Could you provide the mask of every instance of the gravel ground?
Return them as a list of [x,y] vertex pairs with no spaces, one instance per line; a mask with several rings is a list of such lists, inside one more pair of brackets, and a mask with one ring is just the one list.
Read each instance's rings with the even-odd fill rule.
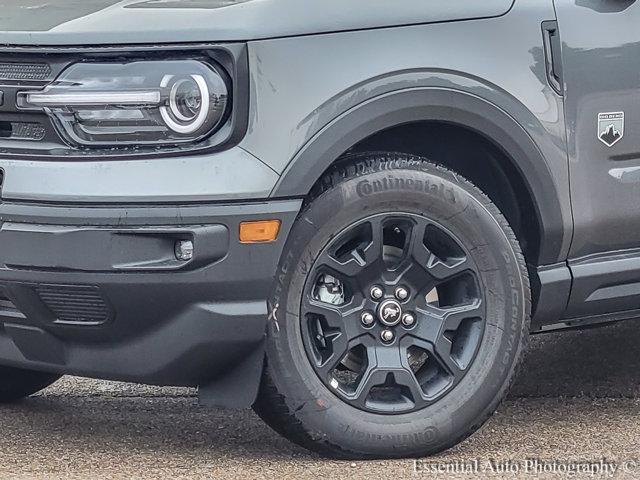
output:
[[[538,476],[566,478],[567,462],[616,461],[614,478],[640,478],[640,327],[632,322],[598,329],[534,336],[521,379],[499,412],[474,436],[457,447],[434,458],[422,461],[337,462],[324,460],[289,443],[270,430],[250,411],[211,410],[198,406],[194,390],[173,388],[165,389],[126,384],[66,378],[41,394],[20,404],[2,408],[0,419],[0,478],[191,478],[227,479],[244,478],[319,479],[365,479],[432,478],[431,465],[456,465],[469,469],[477,459],[480,475],[513,478],[514,474],[501,475],[497,468],[506,468],[521,477],[527,476],[527,459],[537,459],[550,470],[557,461],[556,473]],[[470,474],[460,473],[455,475],[437,474],[437,478],[475,478]],[[608,478],[605,472],[592,478]],[[585,478],[584,472],[574,478]]]

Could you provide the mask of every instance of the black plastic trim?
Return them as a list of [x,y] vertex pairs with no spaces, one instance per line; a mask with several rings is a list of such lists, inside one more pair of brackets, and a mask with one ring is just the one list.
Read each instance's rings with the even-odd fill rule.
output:
[[[262,368],[268,297],[285,242],[302,204],[301,200],[275,201],[221,205],[199,204],[187,205],[94,207],[0,203],[0,222],[12,222],[11,227],[28,234],[29,243],[11,235],[2,241],[19,243],[6,254],[17,255],[20,244],[26,251],[19,254],[26,265],[17,268],[4,264],[6,259],[0,259],[0,289],[4,309],[0,318],[0,365],[83,376],[164,385],[204,386],[204,402],[227,406],[248,406],[255,400]],[[214,248],[216,259],[176,271],[150,271],[144,268],[127,271],[89,268],[73,255],[74,251],[89,251],[84,244],[88,241],[74,233],[74,224],[80,233],[87,229],[93,234],[108,235],[126,230],[128,234],[118,252],[97,244],[92,250],[93,261],[108,266],[114,256],[134,248],[141,238],[175,231],[214,232],[208,239],[222,244],[203,246]],[[38,294],[41,287],[65,289],[89,289],[102,298],[109,309],[106,322],[59,322],[47,301]],[[246,245],[238,241],[239,223],[244,220],[281,219],[281,230],[276,242]],[[51,252],[51,232],[57,232],[56,225],[72,233]],[[37,260],[47,257],[36,253],[37,248],[51,253],[46,269]],[[81,311],[94,311],[79,298],[74,301]],[[245,372],[246,375],[228,376],[231,371]],[[70,262],[77,262],[74,269],[68,268]]]
[[455,124],[474,130],[492,141],[512,159],[532,197],[541,230],[539,258],[527,259],[531,263],[540,265],[551,264],[562,260],[562,250],[565,231],[559,194],[554,187],[555,183],[544,157],[529,135],[515,120],[502,110],[481,98],[461,91],[439,88],[417,88],[398,91],[377,97],[354,108],[328,125],[305,146],[290,163],[272,192],[273,197],[305,196],[330,165],[351,147],[375,133],[406,123],[431,120]]
[[544,326],[540,329],[531,333],[544,333],[568,330],[583,329],[605,326],[615,322],[627,320],[632,320],[640,318],[640,309],[618,312],[566,319],[562,321]]
[[563,80],[560,34],[558,29],[558,25],[556,21],[546,21],[542,23],[543,39],[546,65],[547,77],[549,84],[558,95],[563,95]]
[[567,308],[572,282],[572,275],[565,261],[557,264],[538,267],[530,276],[534,300],[531,328],[533,332],[540,330],[546,325],[553,324],[559,321],[563,316]]
[[640,307],[640,248],[622,251],[610,252],[569,260],[569,264],[574,279],[573,286],[565,318],[578,318],[596,315],[635,310]]

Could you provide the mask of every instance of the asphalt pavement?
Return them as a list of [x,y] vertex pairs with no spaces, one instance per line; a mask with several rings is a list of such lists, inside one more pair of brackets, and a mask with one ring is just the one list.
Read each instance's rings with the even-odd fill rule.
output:
[[328,461],[295,446],[271,431],[250,411],[213,410],[198,406],[193,389],[156,388],[127,384],[66,378],[39,395],[16,405],[0,407],[0,478],[91,478],[320,479],[356,479],[379,480],[407,478],[547,477],[564,478],[640,478],[640,320],[597,329],[534,336],[519,381],[500,410],[479,432],[452,450],[431,459],[363,462]]

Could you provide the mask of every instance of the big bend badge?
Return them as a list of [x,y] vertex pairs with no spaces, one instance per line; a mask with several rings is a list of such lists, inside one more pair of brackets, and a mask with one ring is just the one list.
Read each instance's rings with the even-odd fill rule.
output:
[[624,112],[613,112],[609,113],[598,113],[598,137],[603,143],[609,147],[611,147],[623,138],[624,134],[625,119],[624,118]]

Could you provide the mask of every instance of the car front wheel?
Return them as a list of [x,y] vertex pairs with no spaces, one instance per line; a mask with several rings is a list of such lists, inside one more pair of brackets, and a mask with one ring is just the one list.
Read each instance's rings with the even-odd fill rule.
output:
[[421,158],[400,154],[372,153],[349,158],[320,182],[293,228],[279,267],[276,285],[270,303],[266,367],[256,411],[272,427],[296,443],[315,451],[338,458],[379,458],[421,456],[444,450],[470,435],[491,415],[507,392],[528,337],[530,296],[525,263],[516,237],[497,207],[478,189],[462,177]]

